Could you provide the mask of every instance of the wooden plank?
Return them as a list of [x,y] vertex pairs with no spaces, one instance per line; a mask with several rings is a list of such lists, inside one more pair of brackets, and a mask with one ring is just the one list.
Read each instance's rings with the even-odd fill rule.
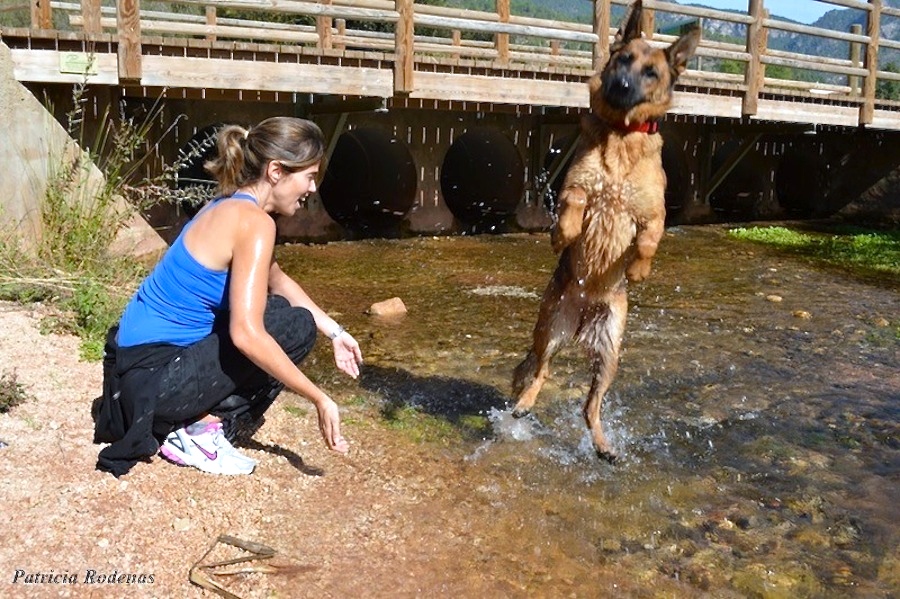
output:
[[746,50],[750,55],[745,72],[745,78],[746,92],[743,99],[742,112],[746,115],[752,115],[756,113],[758,96],[763,84],[765,65],[761,64],[760,57],[765,51],[767,42],[767,32],[762,26],[762,22],[765,17],[762,0],[750,0],[748,9],[749,13],[754,19],[748,28],[747,33]]
[[412,91],[414,83],[414,17],[413,0],[396,0],[395,6],[399,17],[395,31],[395,53],[396,57],[394,69],[394,77],[393,88],[396,93],[404,94]]
[[605,64],[609,57],[609,36],[611,25],[611,20],[610,11],[611,5],[610,0],[594,0],[593,23],[593,32],[597,37],[597,41],[593,46],[592,69],[599,72]]
[[565,106],[583,108],[588,107],[588,88],[584,82],[558,82],[523,79],[499,78],[465,74],[435,73],[415,71],[416,87],[409,95],[410,98],[515,104],[530,104],[544,106]]
[[[14,78],[19,82],[77,84],[85,81],[85,75],[77,73],[61,73],[60,68],[62,53],[55,50],[30,50],[14,48],[10,49]],[[104,53],[94,53],[95,75],[88,75],[86,81],[92,85],[115,85],[119,84],[118,73],[118,59],[116,55]]]
[[894,111],[874,109],[872,121],[867,128],[881,129],[896,130],[900,131],[900,110],[892,110]]
[[101,20],[101,0],[81,0],[81,13],[83,20],[83,28],[85,34],[92,35],[102,34]]
[[390,70],[359,67],[246,61],[212,58],[200,58],[147,55],[144,59],[144,75],[141,80],[141,86],[207,88],[357,95],[381,97],[393,96],[393,82]]
[[32,0],[30,4],[31,8],[31,20],[32,28],[37,29],[52,29],[52,12],[50,0]]
[[118,0],[117,21],[119,72],[120,80],[140,80],[142,71],[141,60],[141,45],[140,0]]
[[882,6],[882,0],[868,0],[872,7],[868,17],[867,32],[871,41],[867,44],[865,64],[867,72],[863,86],[863,92],[864,104],[860,107],[858,118],[859,124],[869,124],[873,121],[875,97],[877,89],[877,68],[878,62],[877,55],[880,36],[880,18]]
[[[205,9],[206,24],[211,28],[215,28],[217,24],[217,8],[214,6],[207,6]],[[206,36],[206,40],[210,42],[215,42],[217,38],[213,31]]]
[[267,0],[263,2],[254,2],[246,0],[182,0],[182,4],[198,4],[204,6],[215,6],[220,8],[254,10],[284,14],[312,16],[329,16],[335,18],[342,18],[354,20],[395,22],[397,18],[397,12],[372,9],[358,8],[350,4],[343,6],[321,4],[317,2],[280,0]]
[[[494,41],[498,56],[498,60],[502,66],[509,64],[509,33],[497,33],[494,37]],[[499,20],[499,23],[508,24],[510,19],[510,0],[495,0],[495,5]]]
[[[252,39],[256,38],[271,42],[304,43],[314,43],[319,39],[313,28],[305,26],[295,26],[291,29],[285,28],[270,29],[241,27],[225,25],[208,25],[204,23],[190,23],[169,21],[147,20],[140,20],[140,27],[143,32],[157,32],[183,36],[198,36],[222,38]],[[104,27],[113,26],[115,22],[109,18],[104,18],[100,20]],[[165,44],[178,44],[178,39],[166,39]],[[80,22],[78,17],[73,17],[71,21],[75,24]]]
[[717,20],[748,25],[752,22],[752,17],[748,15],[711,9],[705,7],[701,7],[677,4],[655,0],[644,0],[643,5],[645,9],[659,10],[680,15],[692,16],[700,18]]
[[[317,47],[324,49],[333,49],[332,30],[333,18],[329,16],[320,16],[316,18],[316,29],[318,36]],[[322,4],[328,5],[332,5],[332,0],[321,0]]]
[[428,26],[442,29],[480,32],[492,34],[502,33],[547,39],[558,39],[564,41],[595,43],[598,38],[594,33],[554,29],[546,27],[539,27],[492,22],[479,21],[457,18],[428,15],[416,15],[415,20],[416,25]]
[[759,109],[754,118],[758,120],[781,121],[787,122],[854,127],[858,126],[859,109],[851,106],[841,106],[800,102],[789,103],[761,98],[759,104]]
[[742,96],[725,96],[679,90],[675,92],[673,104],[669,111],[670,114],[694,115],[740,119],[742,115]]

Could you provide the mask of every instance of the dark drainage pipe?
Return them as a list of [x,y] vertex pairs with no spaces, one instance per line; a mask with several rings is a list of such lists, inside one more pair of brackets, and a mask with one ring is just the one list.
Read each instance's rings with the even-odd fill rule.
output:
[[448,151],[442,165],[440,181],[444,200],[453,215],[467,226],[480,226],[491,227],[502,223],[515,213],[524,191],[524,169],[522,160],[514,144],[500,132],[489,130],[472,130],[457,138]]
[[324,206],[330,217],[357,236],[395,236],[399,234],[399,226],[414,203],[417,185],[416,168],[410,152],[406,146],[380,129],[360,128],[343,133],[335,146],[319,191]]

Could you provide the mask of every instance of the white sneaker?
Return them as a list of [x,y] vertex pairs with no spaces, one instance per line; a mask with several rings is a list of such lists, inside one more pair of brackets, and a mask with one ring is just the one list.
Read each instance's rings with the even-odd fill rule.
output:
[[166,458],[176,464],[196,467],[202,471],[214,474],[234,475],[252,473],[257,463],[255,460],[239,453],[228,441],[223,434],[221,423],[211,421],[200,434],[189,435],[184,427],[170,433],[160,447],[160,453]]

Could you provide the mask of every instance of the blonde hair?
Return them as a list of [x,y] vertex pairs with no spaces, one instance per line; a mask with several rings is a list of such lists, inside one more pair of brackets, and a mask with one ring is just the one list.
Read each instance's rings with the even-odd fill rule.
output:
[[285,170],[292,172],[304,169],[322,161],[326,147],[324,135],[316,124],[308,120],[292,117],[272,117],[249,129],[236,125],[226,125],[217,132],[218,156],[204,164],[205,169],[215,177],[221,194],[230,195],[239,188],[263,178],[269,161],[278,161]]

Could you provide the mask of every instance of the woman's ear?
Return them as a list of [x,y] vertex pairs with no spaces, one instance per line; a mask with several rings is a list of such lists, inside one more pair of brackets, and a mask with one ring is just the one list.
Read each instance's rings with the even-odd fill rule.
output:
[[268,162],[266,170],[266,175],[271,184],[276,184],[283,174],[283,169],[281,165],[278,161],[273,160]]

